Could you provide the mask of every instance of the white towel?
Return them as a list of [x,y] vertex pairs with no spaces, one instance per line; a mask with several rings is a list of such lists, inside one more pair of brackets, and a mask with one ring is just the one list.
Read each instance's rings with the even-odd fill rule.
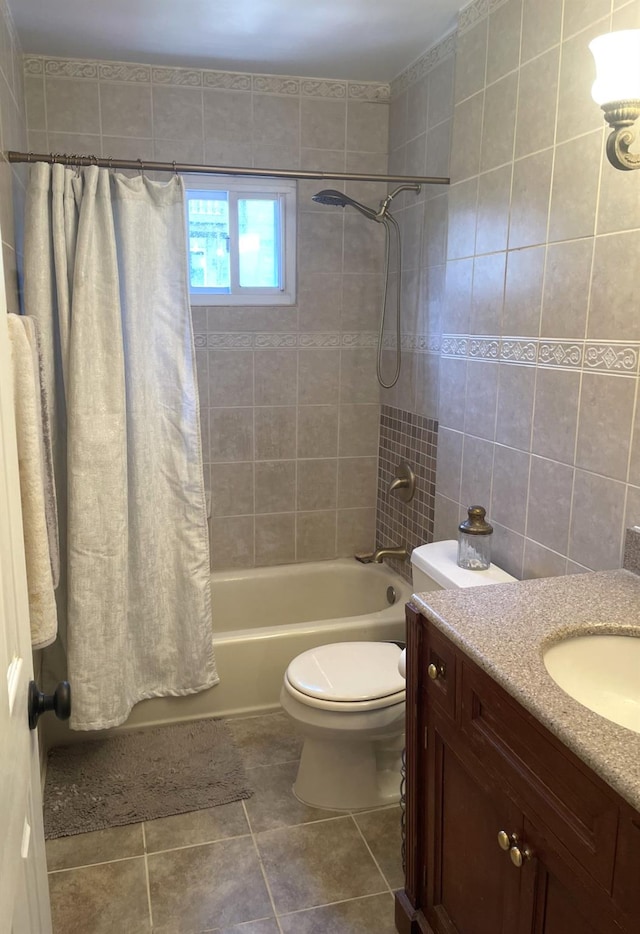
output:
[[24,540],[29,600],[32,648],[37,649],[44,648],[55,640],[57,632],[57,616],[47,529],[44,484],[43,443],[41,439],[42,427],[39,417],[40,405],[39,375],[34,366],[34,357],[24,324],[19,315],[8,314],[8,326],[11,349],[16,427]]
[[39,393],[36,399],[38,424],[42,427],[39,433],[43,470],[45,513],[53,584],[54,590],[58,586],[60,575],[60,558],[57,502],[53,462],[52,440],[49,413],[49,406],[44,369],[44,364],[37,319],[29,316],[21,316],[20,320],[23,324],[32,350],[34,371],[38,378]]

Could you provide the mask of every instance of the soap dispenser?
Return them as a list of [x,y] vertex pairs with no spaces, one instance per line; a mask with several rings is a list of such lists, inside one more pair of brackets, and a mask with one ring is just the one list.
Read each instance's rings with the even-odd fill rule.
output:
[[485,570],[489,568],[491,561],[491,535],[494,529],[485,519],[486,511],[482,506],[475,505],[468,507],[468,518],[458,526],[458,556],[457,563],[462,568],[472,570]]

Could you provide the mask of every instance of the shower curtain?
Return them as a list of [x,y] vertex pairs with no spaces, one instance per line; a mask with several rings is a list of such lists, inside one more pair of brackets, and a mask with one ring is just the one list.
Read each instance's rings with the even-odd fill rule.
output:
[[60,634],[72,690],[72,729],[100,730],[123,722],[136,702],[151,697],[194,693],[218,683],[212,644],[209,555],[193,340],[188,299],[183,185],[178,176],[162,184],[139,175],[131,179],[93,166],[81,171],[44,163],[32,166],[25,211],[24,312],[39,318],[50,399],[54,401],[55,463],[66,560],[58,595]]

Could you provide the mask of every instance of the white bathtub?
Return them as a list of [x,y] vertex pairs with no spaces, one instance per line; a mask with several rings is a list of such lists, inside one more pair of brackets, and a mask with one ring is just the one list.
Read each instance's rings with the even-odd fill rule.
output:
[[[279,696],[285,670],[292,659],[302,651],[325,643],[346,641],[405,640],[404,606],[412,594],[409,584],[383,564],[360,565],[353,557],[329,561],[236,571],[221,571],[212,574],[212,599],[215,654],[220,683],[206,691],[188,696],[155,698],[138,702],[125,724],[116,731],[199,718],[245,715],[279,709]],[[94,738],[107,734],[70,731],[67,722],[46,718],[44,740],[47,747]],[[395,602],[390,606],[387,596],[389,586],[395,591]]]
[[[283,676],[289,662],[302,651],[329,642],[369,640],[405,640],[404,606],[411,595],[411,587],[385,565],[363,565],[350,558],[329,561],[236,571],[224,571],[211,574],[215,654],[220,683],[211,689],[194,695],[146,700],[136,705],[125,726],[132,727],[210,716],[232,716],[278,709]],[[389,586],[395,591],[395,602],[390,606],[387,596]]]

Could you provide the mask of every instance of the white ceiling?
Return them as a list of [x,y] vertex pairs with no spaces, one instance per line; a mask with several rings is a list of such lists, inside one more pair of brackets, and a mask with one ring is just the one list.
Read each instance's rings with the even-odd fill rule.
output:
[[24,52],[76,58],[92,58],[263,73],[286,74],[388,82],[455,25],[456,12],[465,0],[45,0],[9,0]]

